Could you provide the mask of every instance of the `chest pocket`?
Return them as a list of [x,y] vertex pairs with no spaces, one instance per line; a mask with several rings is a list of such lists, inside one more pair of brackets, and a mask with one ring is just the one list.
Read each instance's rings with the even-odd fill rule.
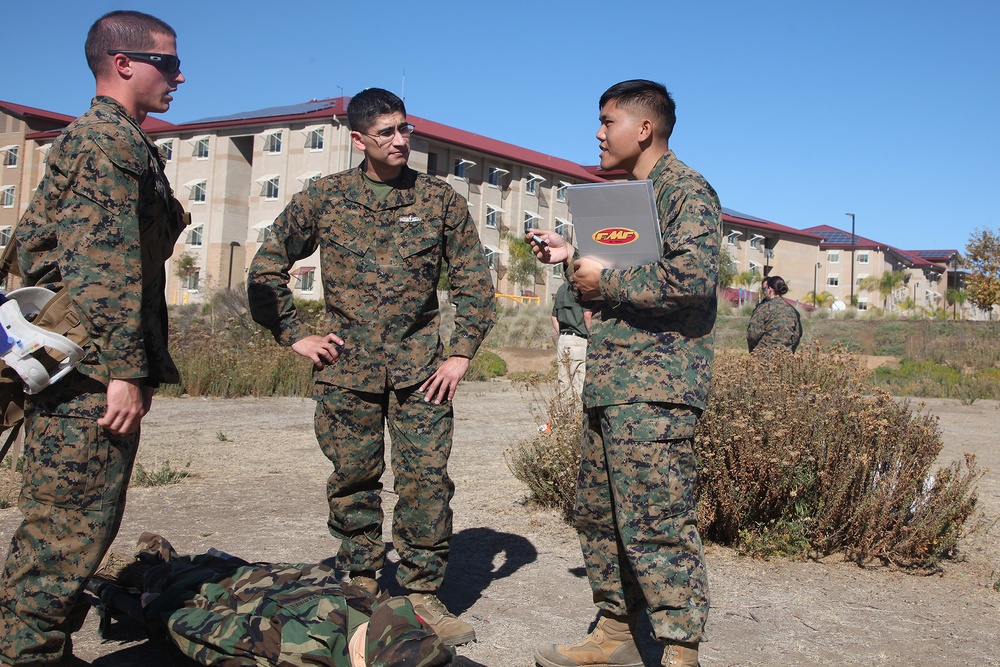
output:
[[442,238],[441,220],[435,219],[423,219],[410,215],[402,215],[397,221],[397,230],[394,236],[395,241],[400,257],[405,260],[414,259],[421,255],[425,255],[436,264],[440,255],[436,249],[440,246]]

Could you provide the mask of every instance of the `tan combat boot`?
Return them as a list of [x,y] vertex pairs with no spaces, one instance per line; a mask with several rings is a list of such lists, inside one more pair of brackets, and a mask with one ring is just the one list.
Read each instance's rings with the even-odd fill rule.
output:
[[699,646],[698,642],[690,643],[677,642],[677,643],[666,645],[661,663],[662,667],[699,667],[698,650]]
[[476,634],[474,628],[468,623],[459,619],[449,612],[443,603],[433,593],[410,593],[407,597],[413,606],[416,613],[438,636],[446,646],[459,646],[476,640]]
[[643,663],[627,622],[602,615],[593,631],[579,643],[574,645],[559,645],[551,644],[540,649],[535,656],[536,663],[544,667],[575,667],[585,665],[589,667],[642,667]]

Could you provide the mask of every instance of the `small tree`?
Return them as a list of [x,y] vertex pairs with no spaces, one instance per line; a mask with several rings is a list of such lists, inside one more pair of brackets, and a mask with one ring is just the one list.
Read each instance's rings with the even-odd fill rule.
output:
[[895,292],[904,284],[905,274],[901,271],[886,271],[880,276],[870,276],[860,281],[860,288],[866,291],[871,292],[877,291],[883,299],[883,310],[887,309],[890,296],[894,297]]
[[197,260],[195,256],[189,253],[183,253],[177,257],[174,263],[175,269],[175,275],[180,279],[182,283],[186,281],[193,272],[197,269],[196,262]]
[[720,252],[719,259],[719,268],[717,286],[718,290],[726,290],[734,284],[736,277],[736,265],[726,247],[723,247]]
[[531,251],[531,247],[522,237],[508,233],[502,237],[507,241],[509,260],[508,265],[509,279],[515,285],[522,288],[529,285],[532,289],[542,267]]
[[971,273],[966,282],[968,300],[979,308],[988,311],[991,319],[993,306],[1000,303],[1000,234],[986,229],[976,229],[967,243],[964,261]]
[[834,295],[827,291],[824,291],[818,294],[810,291],[804,298],[805,301],[810,302],[817,308],[825,308],[835,301]]
[[[735,276],[735,282],[742,287],[747,289],[749,292],[749,288],[760,280],[760,275],[755,271],[752,270],[746,271],[740,273]],[[743,296],[741,292],[739,303],[741,307],[743,303]]]
[[967,292],[963,289],[957,288],[947,289],[945,298],[946,298],[947,303],[951,305],[953,309],[952,316],[953,319],[957,319],[956,308],[959,305],[963,307],[963,314],[964,312],[964,305],[968,299]]

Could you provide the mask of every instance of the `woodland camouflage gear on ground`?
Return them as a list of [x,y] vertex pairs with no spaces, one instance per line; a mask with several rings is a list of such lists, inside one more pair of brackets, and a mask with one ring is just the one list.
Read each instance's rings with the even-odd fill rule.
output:
[[187,656],[205,665],[262,664],[297,666],[349,667],[348,641],[354,630],[366,622],[366,664],[373,667],[396,667],[448,665],[453,655],[433,632],[420,622],[407,598],[374,597],[360,587],[340,583],[335,572],[326,565],[296,565],[272,563],[249,563],[237,558],[207,554],[179,557],[162,537],[146,532],[140,538],[136,558],[139,563],[162,562],[150,568],[143,577],[144,603],[148,622],[165,627],[170,639]]

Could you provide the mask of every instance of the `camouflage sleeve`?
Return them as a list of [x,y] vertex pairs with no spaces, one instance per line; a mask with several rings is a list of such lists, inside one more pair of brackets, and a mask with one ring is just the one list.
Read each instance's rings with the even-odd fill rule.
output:
[[767,329],[768,325],[766,313],[761,307],[765,302],[761,302],[755,308],[752,314],[749,322],[746,336],[748,345],[748,351],[753,352],[763,337]]
[[139,178],[144,164],[122,137],[94,131],[81,134],[50,162],[51,175],[57,182],[60,201],[47,207],[55,226],[61,253],[59,265],[62,278],[91,338],[99,346],[101,357],[113,379],[142,378],[148,376],[148,363],[144,346],[140,311],[142,303],[142,269],[139,227]]
[[252,261],[248,273],[248,297],[251,314],[255,321],[269,329],[278,343],[287,346],[310,335],[312,331],[297,314],[294,304],[292,291],[289,286],[290,268],[295,262],[312,254],[318,246],[314,224],[319,212],[316,207],[320,200],[311,190],[295,195],[267,232],[265,238]]
[[659,262],[617,270],[605,269],[601,273],[600,290],[607,303],[613,307],[623,305],[652,314],[667,314],[679,309],[688,308],[714,296],[717,284],[721,233],[721,212],[719,202],[713,191],[705,185],[695,183],[689,187],[663,188],[658,194],[658,207],[663,238],[663,257]]
[[494,323],[494,311],[495,291],[478,234],[464,199],[452,190],[447,207],[445,221],[446,249],[449,271],[448,275],[452,302],[456,305],[455,326],[450,345],[450,354],[469,358],[473,357]]

